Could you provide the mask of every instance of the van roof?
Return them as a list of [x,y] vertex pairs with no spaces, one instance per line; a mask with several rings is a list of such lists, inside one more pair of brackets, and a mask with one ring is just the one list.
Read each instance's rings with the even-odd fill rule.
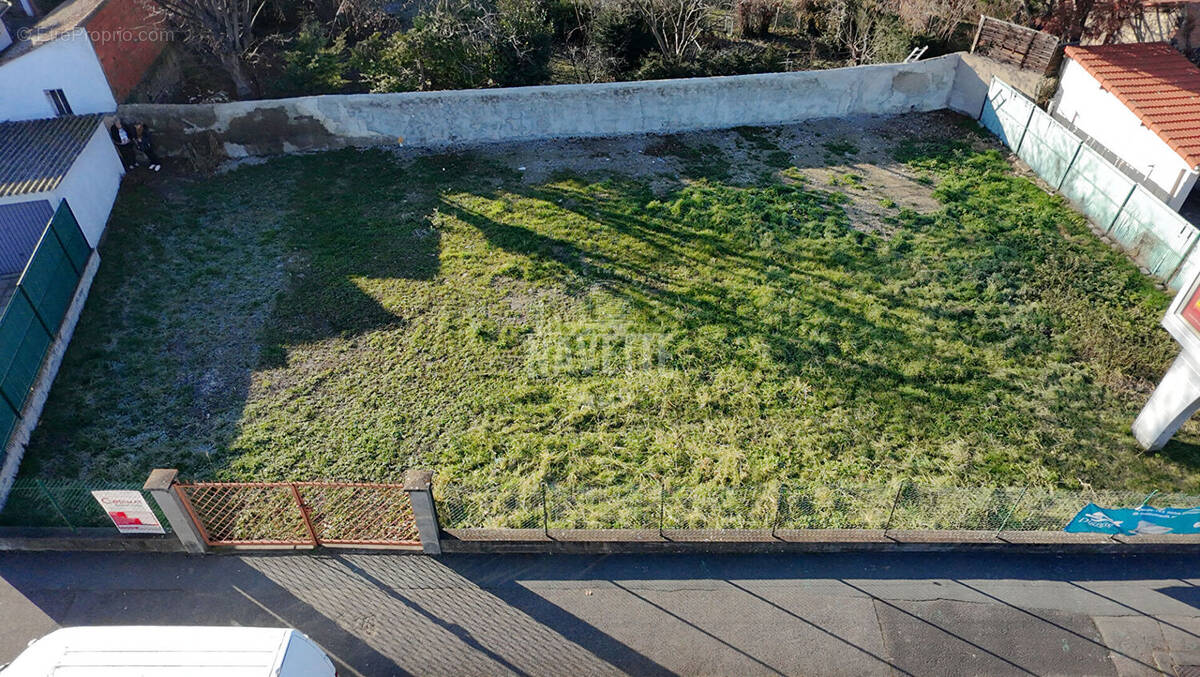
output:
[[294,631],[286,628],[155,626],[66,627],[36,641],[2,673],[3,677],[66,677],[81,676],[94,677],[155,675],[176,677],[210,675],[217,670],[222,677],[263,677],[275,675]]

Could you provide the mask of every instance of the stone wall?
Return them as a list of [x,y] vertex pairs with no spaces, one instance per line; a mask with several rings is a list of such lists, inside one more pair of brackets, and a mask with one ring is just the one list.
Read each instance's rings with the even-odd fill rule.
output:
[[888,64],[826,70],[693,79],[388,94],[337,95],[214,104],[128,104],[119,109],[124,119],[144,121],[154,130],[159,151],[166,156],[189,156],[197,162],[354,146],[402,145],[428,147],[539,139],[662,133],[752,125],[788,124],[816,118],[871,114],[894,114],[948,108],[962,57],[950,55],[909,64]]

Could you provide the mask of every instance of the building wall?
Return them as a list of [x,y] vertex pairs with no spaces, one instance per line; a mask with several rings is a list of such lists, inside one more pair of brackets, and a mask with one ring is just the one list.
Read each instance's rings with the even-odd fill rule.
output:
[[948,108],[977,118],[983,106],[993,77],[997,77],[1033,99],[1037,100],[1041,86],[1046,79],[1040,72],[1020,68],[1011,64],[1005,63],[980,54],[968,53],[960,53],[953,87],[947,104]]
[[1063,67],[1059,89],[1051,104],[1051,111],[1097,141],[1172,198],[1167,203],[1174,209],[1180,209],[1196,180],[1196,172],[1154,132],[1146,127],[1119,99],[1101,87],[1100,83],[1075,61],[1067,58]]
[[155,132],[160,151],[167,155],[210,153],[221,159],[343,147],[402,144],[427,147],[505,141],[673,132],[751,125],[789,124],[815,118],[937,110],[947,106],[960,57],[952,55],[908,64],[889,64],[815,71],[655,81],[508,88],[500,89],[304,97],[288,99],[188,105],[137,104],[121,106],[122,117],[146,121]]
[[116,102],[86,32],[79,30],[36,48],[0,66],[0,120],[27,120],[54,117],[57,112],[44,91],[54,89],[62,89],[75,114],[113,112],[116,108]]
[[67,199],[87,240],[92,247],[97,247],[104,232],[109,215],[116,198],[124,171],[118,154],[104,125],[100,125],[54,194],[57,198],[51,202],[56,208],[61,199]]
[[52,208],[57,209],[63,198],[68,201],[85,236],[92,247],[97,247],[106,227],[108,217],[116,198],[124,170],[105,126],[100,125],[58,188],[53,191],[31,195],[29,194],[0,198],[0,204],[4,204],[43,199],[50,201]]
[[87,22],[86,27],[96,53],[116,101],[124,102],[162,52],[167,42],[167,35],[161,14],[156,15],[152,7],[147,7],[147,0],[107,0]]

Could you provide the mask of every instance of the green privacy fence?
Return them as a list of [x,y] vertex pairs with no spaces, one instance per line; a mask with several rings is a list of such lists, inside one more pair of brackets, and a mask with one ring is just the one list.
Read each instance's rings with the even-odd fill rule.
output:
[[1193,225],[1168,206],[1153,193],[1126,175],[1069,129],[1008,84],[994,78],[979,121],[995,134],[1043,179],[1063,195],[1116,242],[1136,261],[1176,290],[1195,272],[1200,256],[1193,256],[1200,233]]
[[68,481],[44,480],[32,478],[19,478],[14,483],[0,514],[0,526],[13,527],[65,527],[74,529],[93,527],[114,527],[112,521],[91,493],[95,490],[135,490],[141,492],[166,531],[170,532],[170,526],[156,503],[140,484],[120,483],[93,483],[86,485]]
[[0,436],[7,440],[20,416],[43,361],[69,307],[91,252],[91,248],[84,236],[68,204],[64,200],[43,232],[0,318]]

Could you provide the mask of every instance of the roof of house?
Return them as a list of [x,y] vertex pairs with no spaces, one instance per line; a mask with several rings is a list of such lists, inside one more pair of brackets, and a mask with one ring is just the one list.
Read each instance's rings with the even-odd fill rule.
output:
[[1067,46],[1064,54],[1079,64],[1106,89],[1126,105],[1149,129],[1153,131],[1193,168],[1200,166],[1200,70],[1181,54],[1166,43],[1132,43],[1128,44],[1087,46]]
[[40,120],[0,122],[0,197],[46,192],[57,188],[100,125],[101,114],[77,116],[66,116]]
[[19,274],[23,271],[41,236],[55,213],[48,200],[36,200],[25,202],[0,205],[0,276]]
[[[0,64],[18,58],[40,46],[72,33],[72,32],[84,27],[86,23],[107,0],[67,0],[42,18],[19,40],[15,40],[12,45],[0,53]],[[82,39],[88,39],[84,35]]]

